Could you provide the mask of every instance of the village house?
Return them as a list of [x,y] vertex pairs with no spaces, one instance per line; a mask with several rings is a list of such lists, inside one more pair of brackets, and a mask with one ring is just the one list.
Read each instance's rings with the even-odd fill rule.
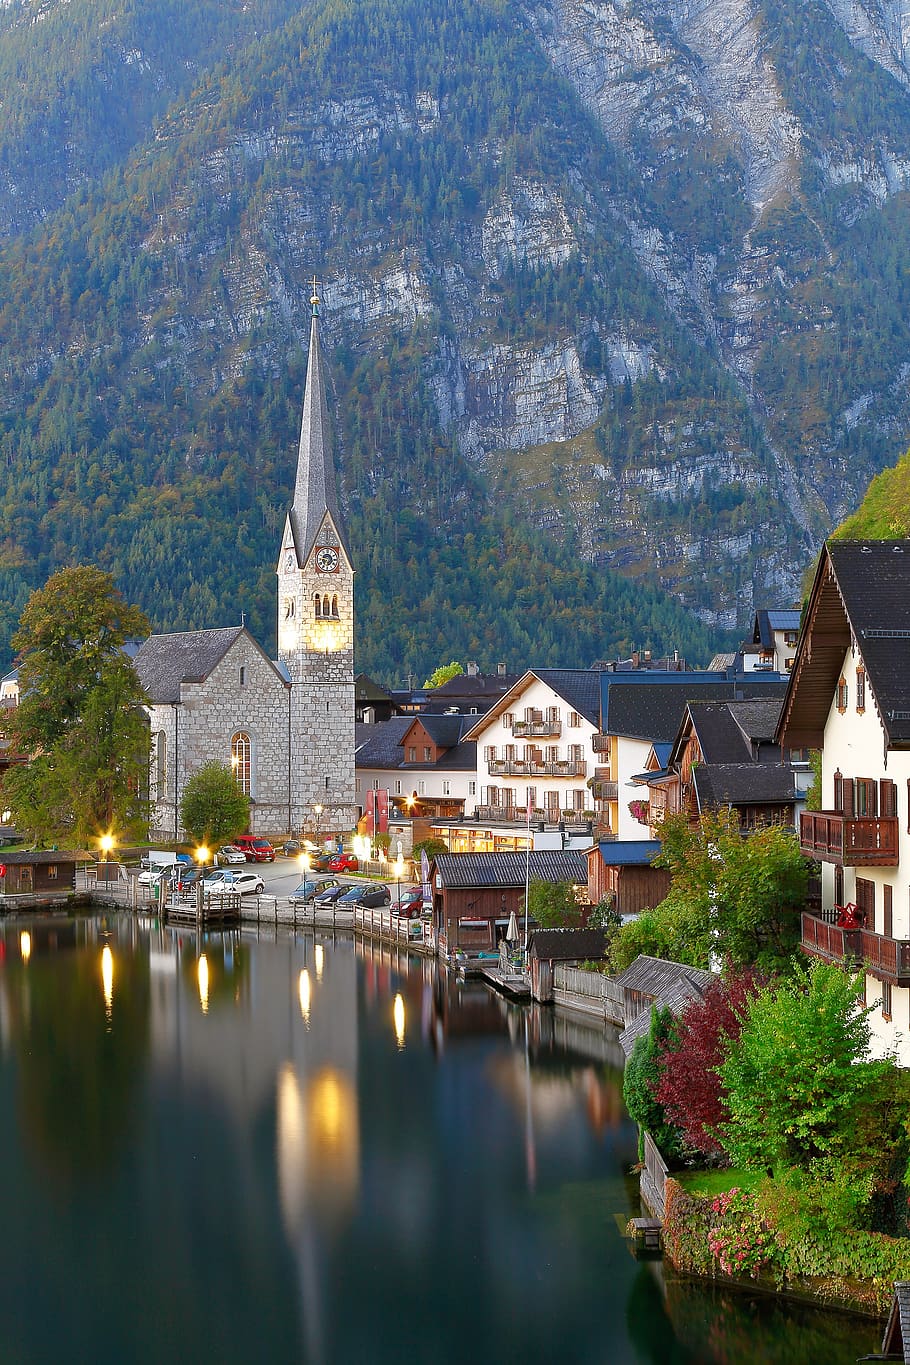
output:
[[870,1018],[876,1053],[894,1049],[903,1065],[910,1065],[910,666],[910,540],[861,542],[831,541],[822,549],[778,730],[779,741],[784,747],[821,749],[821,809],[800,815],[800,842],[805,855],[821,863],[821,910],[802,915],[802,947],[806,953],[864,971],[866,1003],[876,1006]]
[[532,881],[573,884],[581,903],[587,903],[587,875],[585,859],[580,853],[527,851],[523,853],[491,853],[439,854],[430,866],[433,901],[433,926],[437,947],[442,953],[458,951],[473,953],[495,950],[507,931],[510,915],[514,912],[521,923],[525,911],[526,887]]
[[459,816],[467,805],[473,806],[476,798],[476,744],[461,738],[474,722],[471,716],[419,714],[394,717],[384,723],[355,725],[355,791],[358,804],[366,810],[369,792],[388,792],[387,813],[428,819]]

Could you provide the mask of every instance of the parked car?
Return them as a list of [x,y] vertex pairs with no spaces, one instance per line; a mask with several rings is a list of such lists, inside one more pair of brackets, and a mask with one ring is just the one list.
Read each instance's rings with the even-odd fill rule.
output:
[[310,870],[318,872],[326,872],[330,870],[330,865],[337,855],[333,852],[324,852],[320,853],[313,853],[310,858]]
[[299,840],[293,839],[289,839],[282,844],[281,851],[284,856],[291,857],[297,856],[302,850],[302,846]]
[[269,840],[262,837],[249,834],[239,835],[233,842],[235,846],[243,851],[247,862],[273,862],[275,858],[275,851]]
[[318,879],[308,879],[302,882],[290,893],[289,900],[293,903],[307,903],[314,899],[321,892],[340,886],[336,879],[322,877]]
[[410,917],[419,917],[423,910],[423,891],[421,886],[407,888],[401,892],[400,900],[393,902],[392,907],[394,913]]
[[213,859],[215,867],[226,865],[232,865],[241,864],[246,862],[246,855],[242,849],[235,845],[230,844],[220,847],[216,852]]
[[380,908],[388,906],[391,901],[391,894],[387,886],[380,884],[362,884],[350,888],[347,892],[338,899],[337,904],[338,908],[350,909],[356,906],[363,908]]
[[316,907],[324,907],[333,905],[349,888],[341,884],[336,884],[318,892],[314,897],[312,904]]
[[197,865],[185,865],[181,864],[175,870],[176,876],[172,878],[172,882],[176,889],[181,892],[191,890],[203,875],[203,870]]
[[348,872],[357,871],[359,867],[359,860],[353,853],[342,852],[331,857],[328,862],[328,869],[333,872]]
[[238,892],[242,894],[254,893],[261,894],[264,890],[264,884],[260,875],[253,870],[235,871],[227,869],[220,878],[210,877],[205,879],[205,887],[208,894],[217,895]]
[[141,871],[138,878],[139,885],[149,887],[156,887],[162,880],[167,881],[171,881],[172,867],[168,866],[163,867],[159,865],[148,868]]

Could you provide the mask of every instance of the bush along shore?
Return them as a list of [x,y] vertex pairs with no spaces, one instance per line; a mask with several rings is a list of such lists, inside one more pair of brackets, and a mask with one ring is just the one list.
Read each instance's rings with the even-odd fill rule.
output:
[[789,971],[771,976],[730,968],[679,1016],[655,1009],[648,1035],[638,1039],[626,1071],[624,1090],[629,1113],[656,1141],[672,1173],[667,1177],[663,1234],[666,1257],[680,1272],[744,1283],[871,1315],[887,1314],[896,1280],[910,1280],[910,1076],[890,1059],[869,1058],[869,1007],[861,1001],[862,980],[829,963],[793,963]]
[[671,1176],[667,1180],[663,1241],[664,1255],[679,1272],[807,1299],[869,1316],[886,1317],[892,1301],[895,1281],[910,1280],[910,1240],[865,1230],[841,1230],[834,1235],[827,1227],[807,1221],[803,1211],[781,1187],[769,1192],[770,1180],[751,1192],[737,1189],[712,1197],[690,1193]]

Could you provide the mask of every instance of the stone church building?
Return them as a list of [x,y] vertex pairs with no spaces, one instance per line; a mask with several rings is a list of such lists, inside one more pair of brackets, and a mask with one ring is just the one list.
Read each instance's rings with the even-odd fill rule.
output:
[[314,292],[309,354],[294,494],[281,539],[277,569],[278,660],[272,661],[243,626],[150,636],[139,649],[134,663],[150,701],[151,759],[150,786],[152,837],[174,843],[185,836],[179,821],[179,805],[187,780],[206,762],[216,758],[231,764],[242,788],[251,798],[250,832],[273,836],[314,828],[341,833],[355,824],[353,616],[353,571],[349,546],[338,505],[323,363],[318,331],[319,300]]

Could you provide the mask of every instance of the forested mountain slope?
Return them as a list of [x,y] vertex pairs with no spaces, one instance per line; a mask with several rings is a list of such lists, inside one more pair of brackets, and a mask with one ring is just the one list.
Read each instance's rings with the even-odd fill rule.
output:
[[910,79],[899,0],[715,0],[714,4],[371,0],[261,4],[19,0],[0,12],[0,640],[29,588],[60,562],[91,558],[111,570],[161,629],[246,620],[267,641],[272,634],[273,564],[295,458],[311,273],[322,279],[324,341],[332,363],[342,495],[358,555],[358,666],[390,681],[456,655],[512,664],[581,664],[640,643],[706,657],[723,629],[742,627],[755,605],[791,601],[812,548],[905,443],[910,424],[910,316],[907,293]]

